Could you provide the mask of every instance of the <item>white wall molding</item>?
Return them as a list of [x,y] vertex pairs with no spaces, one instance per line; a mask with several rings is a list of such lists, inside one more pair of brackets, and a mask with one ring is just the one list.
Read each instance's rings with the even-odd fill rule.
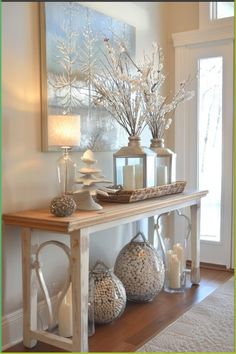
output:
[[22,341],[23,316],[23,312],[22,309],[14,312],[3,317],[2,322],[2,351],[3,351],[16,344]]
[[[20,342],[23,341],[23,309],[20,309],[3,317],[2,322],[2,351],[6,350],[11,347]],[[43,329],[47,329],[47,309],[45,301],[41,301],[38,305],[38,328]],[[55,306],[57,296],[52,297],[52,305]]]
[[174,47],[191,46],[204,43],[217,41],[224,40],[234,39],[234,27],[230,25],[231,26],[219,27],[211,28],[196,30],[185,32],[173,33],[172,35],[173,43]]

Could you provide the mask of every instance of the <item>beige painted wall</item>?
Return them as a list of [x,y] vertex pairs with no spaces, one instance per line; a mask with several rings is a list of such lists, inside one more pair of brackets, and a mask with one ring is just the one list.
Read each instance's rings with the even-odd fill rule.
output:
[[[41,153],[40,81],[39,48],[38,4],[27,2],[2,3],[2,132],[3,140],[2,145],[3,177],[3,212],[8,212],[31,208],[46,207],[57,192],[55,161],[59,157],[59,153]],[[157,40],[163,47],[166,58],[166,68],[169,73],[167,83],[169,87],[174,78],[173,63],[173,54],[171,50],[170,33],[196,28],[198,15],[196,3],[124,2],[107,3],[97,2],[88,2],[88,6],[112,16],[123,20],[135,26],[137,37],[137,55],[141,55],[144,48],[149,48],[153,40]],[[12,312],[22,307],[21,256],[21,249],[19,237],[19,229],[3,226],[3,265],[2,269],[3,277],[3,315]],[[101,257],[111,267],[119,250],[132,236],[132,231],[130,226],[91,235],[91,263]],[[65,263],[62,259],[60,252],[53,249],[49,258],[47,251],[43,257],[44,267],[47,271],[47,280],[50,284],[50,291],[57,290],[60,286]],[[96,155],[98,163],[108,178],[112,178],[111,168],[106,167],[112,165],[112,153],[100,153]],[[34,237],[37,242],[51,238],[50,234],[35,233]],[[74,153],[73,157],[79,164],[81,153]],[[57,239],[67,240],[64,236],[56,235]]]
[[[168,66],[169,70],[168,77],[168,90],[173,92],[175,85],[175,55],[174,48],[172,44],[172,40],[171,33],[183,32],[193,30],[199,28],[199,2],[167,2],[166,15],[166,25],[168,30],[167,49],[166,54],[168,57]],[[174,127],[175,125],[173,120],[171,127],[168,131],[167,138],[167,143],[170,148],[174,149]]]

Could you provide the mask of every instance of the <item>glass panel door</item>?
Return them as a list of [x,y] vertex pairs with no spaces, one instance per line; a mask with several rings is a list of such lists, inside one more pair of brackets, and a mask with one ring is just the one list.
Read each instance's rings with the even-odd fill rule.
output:
[[201,261],[204,262],[230,266],[231,256],[232,230],[232,168],[233,158],[232,154],[233,146],[233,48],[232,43],[224,43],[216,42],[206,46],[193,48],[191,55],[193,64],[198,70],[198,83],[196,86],[197,102],[195,121],[195,126],[197,130],[197,137],[188,140],[196,145],[195,154],[197,163],[195,169],[197,178],[195,182],[198,189],[206,189],[210,192],[207,197],[202,199],[201,206],[201,219],[200,226],[201,248]]
[[[201,211],[201,217],[200,232],[201,240],[220,241],[221,209],[222,159],[222,93],[223,57],[212,57],[200,59],[198,64],[199,70],[198,103],[198,185],[199,189],[209,189],[209,194],[202,200]],[[208,221],[214,219],[214,223]]]

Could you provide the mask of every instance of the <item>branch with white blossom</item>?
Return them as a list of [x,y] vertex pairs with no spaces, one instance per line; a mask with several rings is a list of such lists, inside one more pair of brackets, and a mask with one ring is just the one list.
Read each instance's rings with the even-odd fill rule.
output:
[[145,126],[148,125],[151,131],[153,138],[159,138],[163,137],[165,130],[169,128],[172,121],[169,114],[174,112],[179,103],[190,99],[194,96],[194,92],[185,90],[190,81],[180,83],[180,87],[173,97],[168,103],[168,97],[163,97],[160,93],[160,89],[165,81],[165,76],[162,72],[164,59],[162,50],[155,42],[150,56],[144,55],[143,62],[137,65],[129,54],[125,45],[123,42],[119,42],[117,47],[112,47],[106,38],[105,43],[104,61],[102,63],[102,71],[92,77],[94,92],[94,103],[97,105],[103,105],[112,115],[117,122],[126,130],[129,135],[140,135]]

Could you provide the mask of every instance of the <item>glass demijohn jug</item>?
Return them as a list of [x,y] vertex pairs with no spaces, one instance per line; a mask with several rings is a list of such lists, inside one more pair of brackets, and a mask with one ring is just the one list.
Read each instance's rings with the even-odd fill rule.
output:
[[164,215],[169,216],[171,212],[159,215],[157,219],[156,225],[158,240],[160,243],[163,254],[163,256],[165,267],[165,277],[164,290],[171,293],[178,292],[183,292],[186,288],[186,275],[190,273],[190,269],[186,269],[187,241],[189,237],[191,230],[191,226],[189,218],[178,210],[176,210],[177,215],[184,218],[187,222],[187,230],[186,234],[182,240],[178,239],[176,235],[172,238],[162,237],[160,232],[161,228],[161,219]]

